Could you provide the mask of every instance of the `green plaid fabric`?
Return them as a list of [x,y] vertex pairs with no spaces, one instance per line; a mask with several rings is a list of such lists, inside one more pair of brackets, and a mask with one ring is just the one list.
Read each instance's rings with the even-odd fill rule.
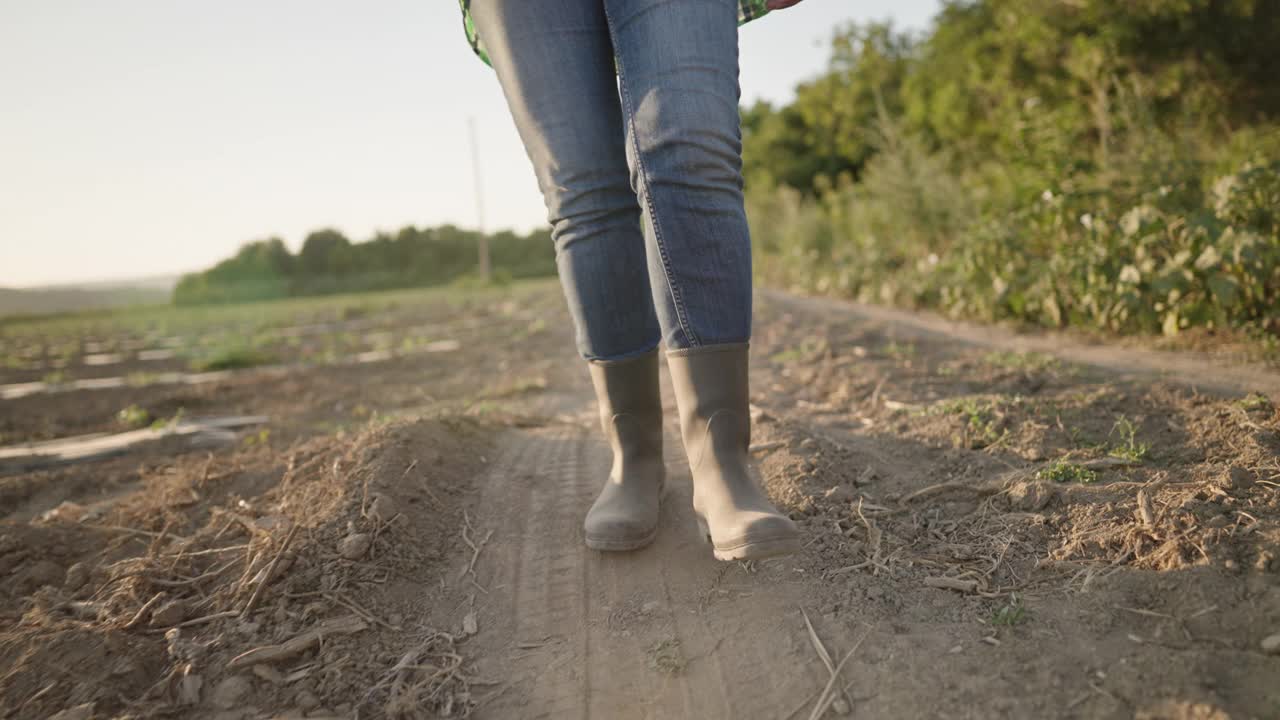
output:
[[[491,64],[481,38],[476,29],[469,10],[471,0],[459,0],[460,7],[462,12],[464,29],[468,43],[479,58],[487,64]],[[739,25],[743,24],[763,16],[769,12],[766,6],[766,0],[738,0],[738,9]]]

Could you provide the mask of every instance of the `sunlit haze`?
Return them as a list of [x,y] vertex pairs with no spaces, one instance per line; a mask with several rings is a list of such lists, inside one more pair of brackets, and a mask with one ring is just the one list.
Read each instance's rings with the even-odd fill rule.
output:
[[[545,211],[492,72],[472,56],[462,36],[456,3],[449,0],[387,0],[375,3],[131,0],[119,3],[78,1],[5,3],[0,18],[0,285],[15,286],[160,275],[200,269],[234,252],[244,242],[277,234],[296,250],[308,230],[331,225],[355,240],[406,225],[477,224],[467,126],[473,116],[480,140],[486,228],[527,230],[545,223]],[[796,83],[819,72],[826,63],[832,28],[850,21],[892,18],[899,28],[925,28],[939,0],[809,0],[742,29],[742,100],[786,101]]]

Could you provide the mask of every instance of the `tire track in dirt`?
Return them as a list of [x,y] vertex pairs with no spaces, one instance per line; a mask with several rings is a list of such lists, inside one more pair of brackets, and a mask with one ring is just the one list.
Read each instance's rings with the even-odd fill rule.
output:
[[690,504],[689,479],[674,431],[666,437],[669,478],[658,541],[638,553],[595,553],[584,546],[580,524],[609,466],[610,452],[597,431],[591,397],[583,395],[560,424],[508,432],[499,441],[500,455],[482,479],[474,522],[481,532],[495,531],[477,567],[479,582],[489,592],[475,598],[482,627],[469,646],[479,675],[506,684],[478,708],[476,717],[617,718],[779,718],[820,689],[822,678],[807,670],[813,652],[798,642],[798,585],[785,583],[789,568],[774,562],[749,574],[738,565],[717,563],[696,531]]

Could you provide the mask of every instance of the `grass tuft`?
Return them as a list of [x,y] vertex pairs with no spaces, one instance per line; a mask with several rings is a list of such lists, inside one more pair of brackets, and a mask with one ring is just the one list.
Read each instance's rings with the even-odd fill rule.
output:
[[989,619],[990,625],[1012,627],[1024,623],[1027,619],[1026,608],[1017,594],[1011,594],[1009,602],[994,611]]
[[195,361],[191,364],[196,370],[208,372],[215,371],[242,369],[270,364],[275,361],[274,357],[260,350],[242,346],[220,348],[204,358]]
[[1073,482],[1085,484],[1094,483],[1097,479],[1096,472],[1073,463],[1061,459],[1040,470],[1036,474],[1037,479],[1061,483]]
[[133,428],[137,428],[145,426],[151,423],[152,419],[150,414],[146,409],[142,408],[135,404],[132,404],[120,410],[117,414],[117,420],[126,427]]

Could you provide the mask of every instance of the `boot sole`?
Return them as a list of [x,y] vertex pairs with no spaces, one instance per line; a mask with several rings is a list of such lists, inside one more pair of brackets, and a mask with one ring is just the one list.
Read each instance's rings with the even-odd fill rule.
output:
[[619,539],[585,536],[585,544],[589,549],[607,552],[623,552],[641,549],[651,544],[656,538],[659,529],[655,527],[649,534],[641,538],[623,540]]
[[698,526],[706,543],[711,545],[715,559],[723,561],[746,560],[756,560],[795,554],[801,550],[800,538],[796,536],[744,541],[730,546],[721,546],[714,543],[707,524],[701,517],[697,517]]
[[797,538],[782,538],[778,539],[749,542],[726,549],[713,545],[713,556],[718,560],[724,561],[745,560],[756,560],[789,555],[797,553],[801,548],[801,544]]

